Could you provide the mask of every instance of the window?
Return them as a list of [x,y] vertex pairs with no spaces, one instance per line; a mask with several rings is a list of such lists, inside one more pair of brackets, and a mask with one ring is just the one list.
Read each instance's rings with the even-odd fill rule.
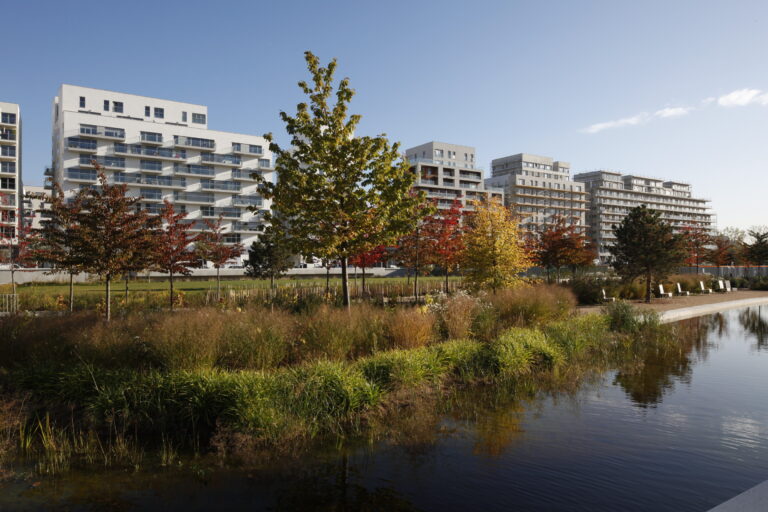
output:
[[239,143],[234,143],[233,141],[232,146],[233,151],[235,151],[239,152],[243,149],[241,149],[241,144]]
[[145,117],[150,117],[150,108],[149,106],[145,106]]
[[0,162],[0,172],[5,173],[16,173],[16,166],[15,162]]
[[121,102],[113,101],[113,111],[119,113],[123,113],[123,102]]
[[268,159],[260,159],[259,162],[259,167],[267,167],[265,168],[271,167],[271,161]]
[[160,108],[156,107],[154,109],[154,117],[159,119],[163,119],[164,117],[164,108]]
[[142,170],[157,171],[162,171],[162,162],[153,161],[149,160],[140,160],[140,167]]
[[79,107],[82,108],[86,108],[86,98],[82,96],[80,97],[79,98]]
[[258,145],[249,145],[249,153],[256,154],[262,154],[262,146]]
[[16,114],[14,113],[2,113],[1,122],[7,124],[16,124]]
[[103,105],[104,112],[105,111],[109,111],[109,100],[104,100]]
[[205,124],[206,122],[206,115],[204,114],[193,113],[192,116],[192,122],[198,124]]
[[434,156],[442,158],[444,154],[443,150],[441,149],[437,149],[435,150],[434,151]]
[[188,112],[184,111],[182,113],[182,122],[187,122],[187,113]]
[[2,156],[15,157],[16,155],[16,147],[14,146],[0,146],[0,155]]
[[15,178],[0,178],[0,189],[15,190],[16,186],[16,182]]

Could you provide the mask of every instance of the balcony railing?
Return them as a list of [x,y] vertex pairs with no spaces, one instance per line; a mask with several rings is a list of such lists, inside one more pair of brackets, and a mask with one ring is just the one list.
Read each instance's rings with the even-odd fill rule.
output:
[[263,198],[259,196],[233,196],[233,204],[237,206],[262,206],[263,202]]
[[156,144],[160,144],[163,142],[163,138],[162,134],[145,132],[141,132],[141,141],[143,142]]
[[71,168],[67,170],[67,178],[71,180],[86,181],[91,181],[95,182],[97,179],[97,172],[94,170],[84,170],[75,168]]
[[233,224],[233,231],[246,232],[259,232],[263,230],[263,223],[247,222],[237,222]]
[[186,159],[186,152],[187,151],[173,148],[153,147],[149,147],[137,145],[131,145],[130,150],[131,154],[160,158],[164,158],[180,160]]
[[161,190],[149,189],[141,189],[140,194],[144,199],[151,200],[163,200],[163,193]]
[[482,174],[478,173],[461,171],[460,173],[460,177],[463,178],[467,178],[475,180],[481,180],[482,178]]
[[216,173],[213,167],[197,165],[190,165],[174,164],[174,172],[178,174],[187,174],[199,176],[214,176]]
[[231,207],[221,207],[219,208],[207,208],[201,209],[201,213],[202,217],[215,218],[220,216],[224,218],[231,219],[239,219],[242,213],[239,209]]
[[93,163],[96,162],[99,166],[112,169],[126,169],[125,159],[120,157],[95,157],[87,155],[80,155],[79,162],[80,166],[94,166]]
[[102,137],[118,139],[125,139],[125,132],[123,129],[98,126],[84,126],[80,125],[80,134],[83,135],[95,137]]
[[237,166],[241,165],[242,161],[240,157],[233,155],[218,154],[208,153],[202,153],[201,157],[201,161],[216,164],[233,165]]
[[68,139],[67,144],[68,149],[87,151],[97,151],[97,142],[93,140],[87,139],[81,139],[72,137]]
[[15,131],[0,131],[0,140],[11,141],[15,141],[16,139],[16,135]]
[[174,136],[174,145],[179,146],[210,149],[215,149],[216,144],[214,140],[193,137],[179,136]]
[[205,180],[201,182],[202,190],[212,190],[235,191],[240,191],[241,187],[241,184],[236,182],[226,181]]
[[253,155],[258,156],[263,155],[263,146],[244,144],[240,144],[234,143],[231,150],[234,153],[246,155]]
[[232,170],[232,179],[244,180],[257,181],[257,179],[252,176],[254,174],[261,175],[261,170],[253,168],[246,168],[242,169],[236,169]]
[[174,195],[174,200],[177,202],[204,203],[212,203],[215,201],[214,197],[212,193],[198,193],[192,192],[182,193],[176,192]]

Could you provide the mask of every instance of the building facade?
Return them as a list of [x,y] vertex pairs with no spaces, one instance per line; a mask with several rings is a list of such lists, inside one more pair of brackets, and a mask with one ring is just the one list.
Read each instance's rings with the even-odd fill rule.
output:
[[503,190],[484,186],[483,171],[476,163],[475,147],[458,145],[432,141],[406,150],[406,156],[417,179],[414,185],[415,190],[424,191],[428,199],[436,200],[437,209],[449,209],[457,199],[464,210],[470,211],[473,209],[473,202],[488,198],[503,202]]
[[[109,181],[127,185],[129,196],[141,197],[140,206],[152,212],[159,212],[165,199],[175,204],[176,210],[185,212],[195,231],[204,229],[204,221],[222,218],[228,243],[243,243],[246,248],[256,239],[263,228],[263,213],[270,204],[259,195],[255,173],[270,181],[274,180],[274,168],[267,141],[263,137],[208,129],[208,110],[206,106],[64,84],[53,102],[53,143],[52,168],[47,172],[62,189],[65,197],[72,197],[80,188],[92,186],[98,182],[94,161],[103,168]],[[249,212],[249,207],[259,208],[257,213]]]
[[25,232],[31,232],[38,230],[42,227],[42,222],[48,217],[50,205],[46,200],[47,191],[45,187],[41,186],[25,186],[23,188],[23,197],[22,201],[23,209],[23,224]]
[[522,228],[531,232],[541,231],[546,225],[551,225],[557,216],[563,217],[570,224],[579,226],[581,230],[586,230],[586,220],[587,202],[584,184],[573,181],[570,177],[570,166],[567,162],[555,161],[550,157],[521,153],[492,160],[492,176],[485,180],[486,186],[502,187],[505,193],[506,205],[513,208],[521,217],[520,223]]
[[596,246],[601,262],[606,263],[609,257],[608,247],[614,242],[613,227],[621,222],[630,209],[642,205],[661,212],[661,217],[679,231],[688,226],[700,227],[711,231],[715,229],[715,218],[710,209],[708,199],[694,198],[690,184],[632,175],[626,175],[611,171],[599,170],[577,174],[573,177],[576,181],[584,184],[589,195],[589,211],[587,220],[590,235]]
[[21,129],[21,120],[19,104],[0,102],[0,240],[14,244],[19,232],[22,214],[21,191],[22,184]]

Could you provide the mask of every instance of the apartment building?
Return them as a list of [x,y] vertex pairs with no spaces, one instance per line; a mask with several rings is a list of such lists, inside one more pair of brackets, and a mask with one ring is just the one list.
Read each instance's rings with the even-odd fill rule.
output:
[[708,205],[709,199],[697,198],[693,196],[690,184],[634,175],[627,175],[617,172],[601,170],[576,174],[573,179],[584,185],[589,195],[589,211],[587,220],[590,235],[597,247],[600,260],[604,263],[609,259],[608,247],[614,242],[613,227],[621,222],[630,209],[642,205],[654,210],[660,211],[663,219],[679,230],[686,226],[696,226],[711,230],[715,230],[715,218]]
[[406,150],[406,156],[411,165],[411,170],[418,176],[413,189],[424,191],[429,199],[435,200],[438,209],[449,209],[457,199],[463,208],[470,212],[473,208],[472,202],[488,198],[503,202],[503,192],[500,188],[486,187],[483,182],[483,171],[476,163],[476,156],[474,147],[432,141]]
[[23,192],[22,200],[23,210],[23,225],[26,233],[40,229],[44,220],[49,214],[50,204],[46,200],[47,191],[45,187],[41,186],[31,186],[23,185]]
[[[263,213],[270,204],[259,195],[254,173],[272,182],[275,175],[271,154],[264,137],[209,129],[207,106],[63,84],[53,102],[53,143],[52,166],[48,173],[62,189],[65,197],[74,195],[80,188],[93,186],[97,181],[96,162],[103,168],[110,182],[127,184],[129,196],[141,197],[140,206],[152,212],[159,212],[165,199],[175,204],[176,210],[186,212],[194,230],[202,230],[206,219],[215,220],[221,216],[229,243],[243,243],[247,249],[263,228]],[[258,213],[249,212],[248,207],[259,207]]]
[[0,239],[14,243],[18,235],[20,219],[22,215],[21,204],[22,160],[21,155],[21,120],[19,104],[0,102]]
[[522,228],[532,232],[540,231],[558,216],[565,218],[568,223],[578,226],[583,230],[587,229],[585,223],[587,207],[586,193],[583,184],[570,179],[570,163],[559,161],[555,161],[550,157],[521,153],[495,159],[491,163],[492,176],[484,181],[486,186],[500,187],[504,190],[505,204],[513,208],[521,217],[520,223]]

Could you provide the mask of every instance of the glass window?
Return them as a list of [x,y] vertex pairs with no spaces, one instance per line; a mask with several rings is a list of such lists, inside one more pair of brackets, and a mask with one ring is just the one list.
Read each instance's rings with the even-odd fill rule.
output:
[[257,154],[261,154],[262,152],[262,147],[259,145],[249,145],[249,153]]
[[194,123],[201,124],[205,124],[206,122],[206,115],[204,114],[193,113],[192,116],[192,122]]
[[104,100],[103,105],[104,112],[105,111],[109,111],[109,100]]
[[187,113],[188,112],[184,111],[182,113],[182,122],[187,122]]
[[82,96],[80,97],[79,98],[79,107],[81,108],[85,108],[86,106],[86,98]]
[[150,108],[149,106],[145,106],[145,117],[150,117]]
[[154,117],[156,118],[163,119],[164,117],[164,108],[160,108],[156,107],[154,109]]
[[113,111],[119,113],[123,113],[123,102],[121,102],[113,101]]
[[233,141],[232,145],[233,151],[241,151],[241,144],[239,143],[234,143]]
[[16,124],[16,114],[14,113],[2,113],[2,115],[1,119],[2,123],[11,124]]

